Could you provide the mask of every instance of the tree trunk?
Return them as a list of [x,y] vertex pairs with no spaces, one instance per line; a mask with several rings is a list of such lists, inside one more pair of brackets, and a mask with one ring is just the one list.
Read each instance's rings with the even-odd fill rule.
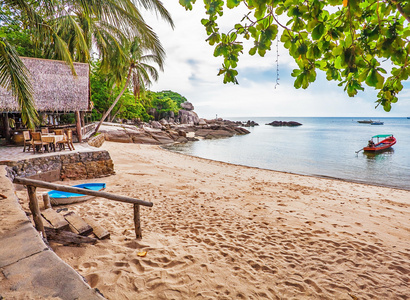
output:
[[114,120],[117,115],[120,111],[122,107],[123,103],[120,103],[120,107],[118,109],[114,114],[112,117],[112,120]]
[[8,142],[11,142],[11,137],[9,123],[8,113],[7,112],[3,114],[3,123],[4,133],[5,137]]
[[131,77],[132,71],[132,67],[130,66],[126,82],[123,88],[118,96],[99,122],[93,134],[94,135],[97,133],[101,125],[110,113],[117,103],[125,91],[129,84]]

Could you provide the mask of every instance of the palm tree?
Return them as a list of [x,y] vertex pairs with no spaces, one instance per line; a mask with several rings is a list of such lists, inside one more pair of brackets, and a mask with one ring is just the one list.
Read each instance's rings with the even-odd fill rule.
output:
[[[48,58],[61,59],[67,62],[74,74],[73,60],[88,62],[91,46],[94,42],[99,52],[109,60],[107,56],[113,52],[106,49],[112,46],[107,44],[107,40],[114,41],[116,37],[106,38],[110,33],[109,28],[121,31],[122,35],[131,38],[138,36],[153,50],[158,53],[159,40],[150,27],[146,24],[138,9],[137,4],[148,10],[152,10],[156,12],[173,27],[172,19],[160,0],[103,0],[99,1],[93,0],[42,0],[36,1],[14,0],[4,0],[2,5],[6,5],[19,14],[27,27],[31,29],[32,36],[43,57]],[[19,103],[21,109],[23,122],[33,128],[38,121],[33,99],[32,90],[27,71],[17,54],[4,37],[0,37],[0,86],[12,91],[13,95]],[[0,14],[0,24],[3,18]],[[119,48],[118,43],[114,44]]]
[[[147,87],[152,84],[151,77],[154,81],[158,81],[158,72],[155,68],[147,63],[153,62],[157,64],[162,71],[165,57],[165,52],[160,44],[156,46],[155,51],[156,53],[145,54],[146,51],[152,50],[146,43],[136,36],[131,42],[123,40],[124,45],[121,49],[115,48],[114,51],[119,51],[116,59],[112,61],[102,61],[102,70],[117,70],[117,72],[113,74],[113,85],[120,85],[125,79],[125,83],[120,93],[116,98],[113,103],[100,120],[94,132],[95,135],[104,121],[113,109],[123,94],[130,85],[132,85],[135,97],[140,98],[145,92]],[[113,68],[113,64],[117,64],[117,66]]]

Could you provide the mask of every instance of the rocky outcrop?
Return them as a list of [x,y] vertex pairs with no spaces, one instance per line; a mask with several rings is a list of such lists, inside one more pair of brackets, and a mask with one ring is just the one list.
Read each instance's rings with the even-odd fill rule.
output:
[[278,126],[286,126],[291,127],[300,126],[303,124],[293,121],[287,121],[289,122],[283,121],[274,121],[265,125]]
[[177,124],[163,120],[159,122],[155,121],[148,123],[142,123],[137,126],[126,125],[110,123],[103,123],[99,132],[104,134],[105,140],[110,141],[127,143],[150,144],[157,145],[177,143],[184,143],[190,141],[195,141],[199,139],[207,139],[231,137],[235,135],[249,134],[248,130],[242,127],[238,123],[221,119],[215,120],[209,120],[201,119],[200,126],[198,118],[198,125],[192,124]]
[[[198,125],[200,120],[198,116],[194,111],[194,107],[192,103],[186,101],[181,104],[181,108],[176,117],[173,111],[164,112],[160,114],[155,107],[148,110],[148,114],[154,117],[156,121],[152,121],[153,126],[157,126],[154,123],[158,121],[162,123],[164,122],[184,124],[194,125]],[[159,128],[158,126],[153,128]]]
[[249,120],[246,122],[242,122],[242,124],[241,122],[242,126],[246,127],[250,127],[259,126],[259,124],[253,121]]

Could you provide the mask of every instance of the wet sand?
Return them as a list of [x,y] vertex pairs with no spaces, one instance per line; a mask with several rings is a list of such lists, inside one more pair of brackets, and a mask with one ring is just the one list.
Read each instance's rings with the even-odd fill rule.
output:
[[[107,183],[107,192],[129,196],[153,202],[153,208],[141,207],[142,240],[135,240],[132,205],[99,198],[67,207],[80,215],[93,217],[111,233],[111,239],[81,247],[71,247],[52,245],[56,253],[86,278],[91,286],[97,288],[109,299],[355,299],[410,299],[410,192],[401,190],[306,176],[302,176],[234,165],[181,155],[163,150],[156,146],[106,142],[102,147],[111,153],[117,175],[92,181]],[[145,258],[137,255],[142,251],[147,251]],[[86,181],[72,181],[65,184],[78,184]]]

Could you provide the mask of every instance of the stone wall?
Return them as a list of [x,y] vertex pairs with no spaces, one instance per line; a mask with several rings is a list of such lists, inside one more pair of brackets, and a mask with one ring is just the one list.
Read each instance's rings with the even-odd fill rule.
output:
[[48,181],[71,180],[97,178],[115,174],[113,163],[108,152],[104,150],[100,151],[82,152],[77,153],[56,155],[52,156],[40,157],[12,162],[8,164],[7,169],[8,177],[12,180],[17,176]]

